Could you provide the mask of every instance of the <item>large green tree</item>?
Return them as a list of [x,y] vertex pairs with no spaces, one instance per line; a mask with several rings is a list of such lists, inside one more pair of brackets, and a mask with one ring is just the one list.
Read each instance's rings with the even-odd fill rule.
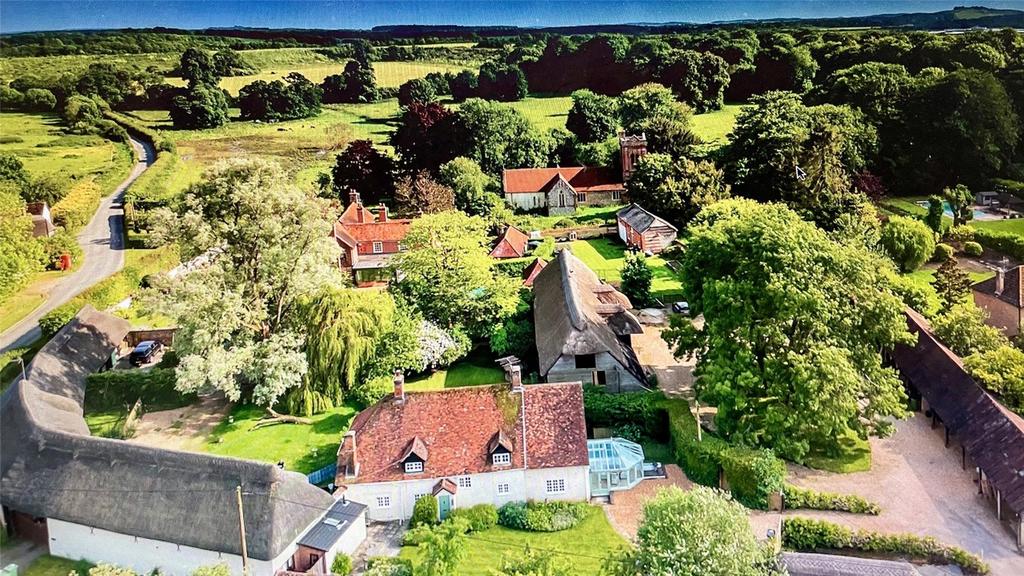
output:
[[885,418],[902,415],[905,396],[895,371],[882,365],[881,351],[910,339],[902,313],[903,303],[890,286],[886,272],[892,273],[891,263],[856,243],[838,243],[785,206],[733,199],[722,201],[705,209],[690,226],[689,244],[681,259],[683,287],[694,313],[705,315],[702,329],[676,318],[664,336],[679,357],[696,355],[697,390],[702,398],[719,406],[716,421],[725,437],[755,446],[773,447],[781,456],[800,461],[813,448],[831,451],[850,429],[863,437],[885,427]]
[[566,122],[566,128],[575,135],[580,142],[587,143],[602,141],[615,135],[618,123],[616,101],[608,96],[596,94],[586,89],[572,92],[572,106],[569,111]]
[[686,492],[674,486],[660,490],[654,498],[645,503],[637,535],[636,546],[621,553],[609,563],[609,573],[613,576],[758,576],[763,573],[759,568],[763,554],[749,525],[746,509],[723,492],[700,486]]
[[881,233],[881,245],[901,270],[905,272],[914,272],[935,253],[935,233],[921,221],[915,218],[892,216],[882,228]]
[[456,208],[471,215],[481,215],[488,212],[496,199],[500,201],[495,192],[496,187],[493,179],[485,173],[475,161],[464,157],[458,157],[440,166],[438,181],[453,190]]
[[540,167],[545,165],[553,145],[549,137],[537,131],[521,113],[507,105],[473,98],[468,100],[461,105],[457,115],[460,128],[465,137],[466,156],[477,162],[484,171],[491,175],[499,175],[504,168]]
[[200,256],[206,264],[187,274],[161,280],[146,300],[150,307],[174,320],[179,327],[174,345],[181,361],[177,371],[177,386],[181,391],[221,390],[232,400],[240,400],[244,393],[259,405],[270,406],[288,390],[300,384],[307,369],[302,330],[296,327],[301,300],[324,287],[344,283],[336,264],[337,248],[324,231],[331,228],[327,204],[292,185],[279,165],[257,160],[237,160],[217,164],[200,182],[187,189],[176,219],[165,219],[164,236],[177,240],[184,260]]
[[401,274],[401,280],[393,284],[393,288],[427,319],[443,327],[462,325],[474,336],[488,336],[492,325],[514,313],[518,302],[519,280],[494,272],[494,260],[489,257],[489,238],[486,233],[486,224],[480,217],[471,217],[457,211],[434,213],[414,220],[405,239],[407,250],[398,254],[393,264]]
[[695,161],[685,158],[674,160],[667,154],[651,153],[643,156],[637,164],[633,175],[627,183],[630,199],[659,216],[679,225],[689,222],[701,209],[730,196],[730,186],[724,182],[724,173],[708,160]]
[[33,226],[32,219],[26,211],[25,201],[21,197],[16,185],[3,180],[0,184],[0,303],[25,284],[31,273],[39,270],[42,257],[42,245],[32,236]]

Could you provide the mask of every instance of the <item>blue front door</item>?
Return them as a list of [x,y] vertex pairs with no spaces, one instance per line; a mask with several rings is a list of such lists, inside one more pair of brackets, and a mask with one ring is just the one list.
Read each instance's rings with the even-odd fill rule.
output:
[[443,492],[438,495],[439,517],[442,521],[446,519],[450,512],[452,507],[452,496],[447,493]]

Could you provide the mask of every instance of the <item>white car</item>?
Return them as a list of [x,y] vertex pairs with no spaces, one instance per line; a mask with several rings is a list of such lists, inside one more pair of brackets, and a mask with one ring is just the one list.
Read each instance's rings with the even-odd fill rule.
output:
[[672,308],[673,312],[686,315],[689,315],[690,309],[688,302],[684,301],[680,301],[672,303]]

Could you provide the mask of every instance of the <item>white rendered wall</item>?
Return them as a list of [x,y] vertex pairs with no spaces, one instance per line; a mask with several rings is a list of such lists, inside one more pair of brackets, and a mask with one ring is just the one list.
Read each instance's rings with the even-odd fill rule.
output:
[[546,207],[546,195],[542,192],[536,193],[505,193],[506,202],[515,208],[526,210],[531,210]]
[[335,556],[339,553],[345,554],[351,557],[353,553],[366,538],[366,514],[365,512],[355,520],[342,537],[326,555],[326,565],[328,570],[331,569]]

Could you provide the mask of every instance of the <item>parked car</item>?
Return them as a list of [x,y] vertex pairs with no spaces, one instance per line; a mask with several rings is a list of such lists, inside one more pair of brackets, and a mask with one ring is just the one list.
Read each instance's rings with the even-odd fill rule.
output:
[[130,354],[129,359],[130,363],[135,366],[139,366],[143,364],[151,362],[164,346],[158,341],[149,340],[141,342],[135,346]]
[[688,302],[684,301],[677,301],[672,304],[672,308],[673,312],[686,315],[689,315],[690,311]]

